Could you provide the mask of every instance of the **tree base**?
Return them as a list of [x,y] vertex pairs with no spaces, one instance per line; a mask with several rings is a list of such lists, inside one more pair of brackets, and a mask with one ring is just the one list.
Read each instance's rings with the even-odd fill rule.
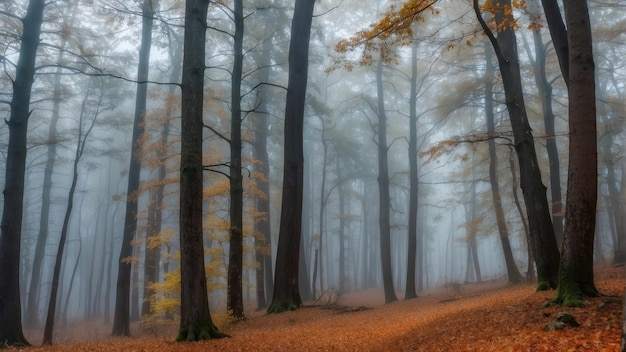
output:
[[584,301],[584,297],[597,297],[601,295],[593,284],[587,284],[583,285],[575,283],[571,283],[568,285],[564,285],[564,287],[559,287],[557,291],[557,296],[547,303],[547,305],[561,304],[566,307],[582,307],[588,304]]
[[301,304],[297,305],[297,304],[291,302],[287,302],[275,303],[274,302],[268,307],[267,312],[269,314],[279,313],[287,311],[294,311],[298,309],[303,305]]
[[4,340],[0,340],[0,350],[4,348],[15,348],[30,347],[31,345],[22,335],[22,339],[14,339],[10,340],[5,338]]
[[539,282],[536,288],[535,292],[546,291],[552,289],[550,282],[546,280],[547,281],[543,281]]
[[180,328],[176,340],[178,342],[191,342],[205,340],[224,338],[230,337],[229,335],[221,332],[219,330],[214,324],[210,323],[199,327]]

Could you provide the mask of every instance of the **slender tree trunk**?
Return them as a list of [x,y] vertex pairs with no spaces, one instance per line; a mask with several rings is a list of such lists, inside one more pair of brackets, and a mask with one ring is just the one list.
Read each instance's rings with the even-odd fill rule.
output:
[[[166,170],[165,165],[167,161],[167,154],[165,149],[158,149],[156,158],[160,161],[157,170],[157,178],[158,186],[154,194],[149,195],[151,199],[150,203],[148,223],[148,236],[159,236],[162,230],[164,197]],[[162,245],[147,246],[146,251],[146,260],[144,266],[144,286],[142,312],[142,317],[152,314],[153,309],[151,297],[155,294],[154,290],[150,288],[150,285],[159,281],[160,273],[161,250]],[[182,68],[181,64],[182,56],[182,38],[170,29],[168,38],[170,46],[169,54],[172,65],[172,70],[170,76],[170,82],[179,82]],[[162,147],[168,145],[170,129],[170,123],[173,114],[173,110],[170,103],[166,103],[165,116],[166,118],[162,126],[159,143]],[[172,99],[176,91],[176,86],[170,85],[168,91],[168,99]]]
[[517,191],[517,173],[515,165],[514,154],[514,149],[510,146],[509,163],[513,182],[511,182],[512,188],[512,193],[514,198],[514,202],[517,210],[520,216],[521,221],[524,229],[524,235],[526,240],[527,246],[527,271],[526,276],[527,282],[536,282],[536,277],[533,264],[535,260],[533,248],[531,242],[530,234],[527,221],[521,205],[521,203]]
[[[256,222],[256,229],[260,237],[256,239],[255,253],[259,267],[257,269],[257,301],[258,309],[263,309],[267,307],[267,298],[272,296],[273,283],[271,235],[270,222],[271,218],[270,207],[270,198],[269,175],[270,171],[269,158],[267,150],[268,136],[268,102],[270,98],[266,87],[262,85],[259,89],[259,102],[258,111],[254,115],[255,137],[254,146],[255,156],[259,163],[259,176],[257,182],[257,186],[261,195],[256,198],[257,211],[261,214],[261,218]],[[269,82],[269,78],[271,59],[270,55],[271,45],[271,38],[270,27],[266,25],[264,31],[265,35],[258,63],[261,68],[259,76],[259,82]],[[265,16],[267,20],[271,18],[264,11],[259,14]]]
[[[49,140],[47,154],[46,166],[44,172],[39,230],[34,254],[32,271],[25,317],[25,325],[31,328],[35,328],[39,326],[39,319],[38,315],[39,305],[39,293],[41,281],[41,275],[43,263],[45,256],[45,248],[48,236],[50,204],[52,185],[52,177],[56,159],[56,130],[59,118],[59,111],[61,100],[61,68],[58,68],[55,77],[54,83],[52,115],[50,122],[48,136]],[[65,50],[60,50],[57,59],[59,63],[63,62]],[[61,47],[65,47],[66,37],[63,37]]]
[[268,313],[276,313],[291,309],[298,309],[302,304],[298,286],[298,269],[301,234],[303,178],[303,124],[308,68],[308,55],[314,0],[296,0],[292,24],[289,55],[289,74],[285,113],[284,168],[281,216],[276,264],[275,283],[272,302],[268,308]]
[[[79,119],[78,133],[78,137],[73,168],[73,176],[68,196],[68,201],[57,251],[53,273],[53,277],[47,315],[44,332],[43,341],[43,345],[52,345],[54,324],[57,305],[57,296],[64,250],[73,206],[75,192],[78,179],[78,166],[84,151],[86,142],[89,135],[95,125],[97,113],[87,130],[83,133],[83,125],[85,122],[85,116],[86,104],[90,95],[90,90],[88,87],[83,103]],[[103,98],[101,94],[100,101]],[[72,292],[68,291],[68,295]]]
[[417,142],[417,114],[416,109],[417,93],[417,49],[418,41],[414,39],[411,49],[411,75],[409,105],[409,147],[408,151],[409,165],[409,187],[408,240],[407,271],[405,295],[404,299],[411,299],[417,297],[415,279],[416,275],[415,271],[416,267],[417,235],[418,191]]
[[[85,193],[83,193],[81,199],[79,213],[79,217],[77,226],[78,242],[78,250],[71,277],[64,305],[62,321],[62,325],[65,326],[67,325],[67,316],[69,309],[69,303],[74,282],[79,264],[82,251],[82,238],[81,233],[82,215],[82,211],[85,198]],[[80,308],[80,300],[78,305]]]
[[[496,214],[496,220],[497,224],[505,261],[509,283],[517,283],[523,280],[515,263],[509,239],[509,235],[503,208],[497,174],[497,164],[498,160],[495,142],[493,138],[488,139],[488,146],[490,159],[489,168],[489,176],[494,209]],[[487,133],[492,136],[495,135],[495,125],[493,109],[493,83],[494,71],[492,61],[492,50],[487,43],[485,49],[486,63],[487,69],[485,87],[485,108],[487,128]]]
[[130,292],[132,263],[128,259],[132,256],[133,250],[132,242],[137,228],[138,188],[139,190],[141,162],[137,155],[140,149],[139,140],[144,131],[143,123],[146,112],[147,90],[147,81],[149,73],[149,63],[152,39],[153,9],[153,0],[144,0],[142,6],[142,40],[139,52],[139,61],[137,77],[138,82],[136,98],[130,163],[129,170],[125,219],[122,242],[118,264],[118,272],[116,292],[116,301],[112,336],[130,336]]
[[533,64],[533,69],[536,83],[541,101],[544,122],[545,132],[547,136],[546,141],[546,147],[550,168],[550,184],[552,215],[553,224],[557,245],[561,244],[563,237],[564,216],[561,186],[560,165],[555,127],[555,118],[552,106],[552,87],[548,81],[545,70],[546,66],[546,61],[545,50],[541,34],[541,15],[539,7],[535,0],[527,3],[527,8],[532,26],[535,57],[534,61],[528,46],[527,50]]
[[10,119],[7,123],[9,130],[9,137],[6,164],[5,187],[3,192],[4,202],[1,225],[0,246],[0,299],[0,340],[3,345],[16,346],[30,345],[23,335],[21,317],[21,309],[19,277],[21,233],[22,227],[24,184],[28,119],[30,115],[30,107],[31,90],[34,78],[35,64],[39,42],[45,4],[44,0],[30,0],[26,14],[22,21],[23,29],[20,53],[13,82],[13,95],[11,103]]
[[161,204],[158,198],[158,189],[151,189],[149,192],[149,197],[148,214],[146,236],[146,246],[144,254],[143,299],[141,313],[142,318],[148,316],[152,313],[151,298],[155,292],[150,286],[158,281],[159,275],[160,245],[156,245],[151,243],[150,239],[159,236],[157,221],[156,216],[157,209]]
[[554,301],[567,306],[584,306],[583,296],[595,296],[599,294],[595,286],[593,272],[593,250],[595,229],[597,192],[597,143],[595,85],[595,67],[593,59],[592,38],[587,1],[564,0],[564,7],[568,31],[569,53],[569,122],[570,138],[566,213],[566,222],[564,235],[563,250],[560,266],[558,291]]
[[390,200],[389,189],[388,158],[387,154],[388,148],[386,137],[386,125],[387,121],[384,103],[384,96],[382,76],[383,72],[383,65],[382,58],[378,59],[376,74],[378,103],[378,125],[377,132],[378,138],[377,142],[378,150],[378,169],[379,199],[379,214],[380,254],[383,282],[385,297],[385,303],[389,303],[397,300],[394,287],[393,280],[391,260],[390,217]]
[[557,287],[559,254],[554,234],[546,193],[546,188],[542,182],[532,131],[529,124],[524,103],[520,70],[517,51],[517,43],[514,30],[509,24],[514,22],[512,15],[504,10],[512,8],[510,0],[497,0],[495,4],[496,12],[496,24],[501,29],[497,34],[497,40],[482,18],[477,0],[474,0],[474,8],[478,19],[483,29],[491,41],[497,56],[505,92],[506,104],[510,119],[514,137],[514,143],[520,166],[520,180],[528,215],[530,231],[537,265],[538,283],[537,290],[543,290]]
[[[339,261],[338,266],[339,276],[339,292],[346,292],[346,282],[347,278],[345,270],[345,246],[346,236],[345,231],[346,223],[345,225],[346,212],[345,191],[343,190],[343,186],[338,186],[339,208]],[[342,179],[342,173],[341,158],[337,154],[336,161],[337,175],[340,183]]]
[[229,177],[230,185],[230,233],[227,300],[227,310],[232,319],[236,321],[244,319],[242,287],[243,253],[243,189],[241,163],[242,144],[241,139],[241,87],[243,56],[242,46],[244,25],[242,0],[234,0],[234,9],[233,14],[235,26],[235,31],[233,40],[234,44],[233,50],[234,54],[234,59],[231,84],[231,121],[230,154],[230,173]]
[[545,16],[551,36],[554,48],[557,55],[562,74],[566,85],[569,85],[569,76],[570,72],[569,67],[569,55],[568,34],[563,19],[559,5],[557,0],[541,0]]
[[323,118],[322,120],[322,143],[323,149],[322,172],[322,177],[320,189],[320,198],[319,221],[319,243],[318,254],[319,268],[320,296],[324,291],[324,273],[323,266],[324,250],[323,246],[324,232],[324,218],[326,198],[326,192],[325,188],[326,180],[327,162],[328,146],[327,142],[328,142],[325,138],[325,128]]
[[119,210],[121,200],[115,200],[116,204],[111,220],[111,230],[109,235],[109,248],[108,255],[107,272],[106,287],[104,299],[104,320],[105,324],[109,324],[111,320],[110,317],[111,310],[110,307],[111,301],[112,281],[112,277],[114,250],[115,236],[114,234],[116,229],[115,222],[116,215]]

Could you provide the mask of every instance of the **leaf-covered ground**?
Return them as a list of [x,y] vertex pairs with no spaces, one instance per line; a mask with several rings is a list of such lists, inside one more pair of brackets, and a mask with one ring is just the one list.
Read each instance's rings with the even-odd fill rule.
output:
[[[343,295],[336,306],[303,308],[297,311],[265,316],[263,312],[248,313],[248,320],[221,328],[233,338],[192,343],[174,343],[175,327],[165,336],[151,336],[146,333],[134,338],[114,339],[106,337],[102,330],[85,326],[57,332],[58,339],[68,342],[48,347],[31,347],[29,351],[288,351],[618,351],[620,339],[624,285],[624,267],[606,267],[596,270],[596,285],[605,296],[587,299],[588,305],[582,308],[566,308],[555,306],[544,308],[543,304],[554,296],[555,291],[534,293],[532,285],[503,286],[497,283],[463,286],[460,292],[452,289],[425,295],[413,300],[395,302],[384,306],[382,293],[375,290]],[[577,327],[567,326],[562,330],[545,331],[544,327],[563,311],[571,313],[581,325]]]

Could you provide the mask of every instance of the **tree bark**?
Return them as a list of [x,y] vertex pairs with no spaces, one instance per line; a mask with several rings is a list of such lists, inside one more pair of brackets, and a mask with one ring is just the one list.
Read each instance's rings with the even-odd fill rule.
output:
[[242,142],[241,137],[241,87],[243,56],[242,46],[244,25],[242,0],[234,0],[234,9],[233,14],[235,29],[233,40],[233,46],[234,58],[231,83],[231,126],[230,149],[230,173],[229,177],[230,187],[230,206],[229,210],[230,220],[230,235],[227,286],[227,310],[232,319],[236,321],[244,319],[242,287],[243,253],[243,189],[241,163]]
[[[255,240],[255,254],[258,265],[257,272],[257,309],[266,309],[268,298],[272,296],[273,283],[271,234],[270,220],[271,218],[269,177],[270,169],[267,147],[268,139],[268,102],[270,98],[266,86],[262,84],[259,88],[259,106],[253,116],[254,130],[254,147],[255,157],[259,164],[259,176],[257,180],[257,186],[261,195],[257,196],[256,201],[257,211],[261,214],[255,225],[258,236]],[[264,16],[266,25],[264,29],[264,39],[257,63],[260,68],[259,79],[260,83],[268,83],[269,79],[271,59],[270,55],[272,34],[270,28],[267,24],[271,17],[265,11],[259,11],[259,15]]]
[[20,53],[13,82],[13,95],[11,103],[10,119],[7,123],[9,130],[9,138],[6,162],[5,187],[3,192],[4,202],[1,225],[0,246],[0,300],[0,344],[11,346],[24,346],[29,344],[23,334],[21,318],[20,281],[19,273],[25,172],[26,149],[30,100],[35,68],[35,62],[40,39],[41,28],[45,4],[44,0],[30,0],[26,14],[22,20],[23,29]]
[[[489,158],[489,177],[492,196],[499,236],[500,238],[507,270],[508,281],[512,284],[522,281],[522,277],[515,263],[509,239],[509,234],[504,213],[497,174],[497,168],[498,158],[494,138],[489,138],[488,142]],[[485,99],[485,113],[488,135],[495,136],[495,125],[493,109],[493,82],[494,72],[492,60],[492,50],[487,43],[485,46],[486,66]]]
[[548,155],[549,164],[550,186],[552,214],[552,219],[557,245],[561,244],[563,239],[564,214],[561,185],[560,164],[555,127],[555,116],[552,107],[552,101],[553,97],[551,84],[548,82],[546,74],[546,62],[545,49],[541,35],[541,16],[538,4],[537,5],[535,0],[527,3],[527,9],[532,25],[532,31],[534,46],[535,58],[533,61],[530,50],[527,46],[528,53],[532,64],[537,88],[540,96],[546,137],[546,148]]
[[597,139],[595,89],[595,67],[593,59],[592,38],[587,1],[565,0],[564,5],[568,31],[569,53],[569,124],[570,136],[566,216],[567,221],[565,227],[562,258],[560,265],[558,290],[554,302],[561,303],[565,306],[584,306],[583,296],[595,296],[599,295],[594,283],[593,268],[593,251],[595,228],[597,193]]
[[393,283],[391,259],[390,218],[390,201],[389,186],[388,163],[388,147],[386,137],[386,125],[387,121],[384,103],[384,96],[382,76],[383,66],[382,58],[378,58],[376,74],[378,105],[378,127],[377,132],[378,138],[377,142],[378,152],[378,164],[379,204],[379,217],[380,251],[381,265],[385,298],[385,303],[389,303],[397,300]]
[[181,282],[181,308],[180,325],[176,341],[193,341],[224,337],[214,324],[211,318],[208,302],[204,257],[203,234],[203,167],[202,160],[203,104],[206,36],[208,0],[186,0],[182,85],[181,139],[180,184],[180,260]]
[[416,110],[417,92],[417,49],[418,41],[414,40],[411,47],[411,75],[409,105],[409,146],[408,150],[409,168],[409,187],[408,240],[407,267],[407,274],[404,300],[417,297],[415,278],[417,247],[418,194],[417,137],[417,114]]
[[556,288],[558,280],[558,272],[559,254],[554,234],[546,193],[546,188],[543,184],[537,159],[533,136],[527,117],[523,96],[522,86],[515,33],[511,25],[514,21],[511,13],[504,11],[511,8],[510,0],[496,0],[496,23],[501,30],[497,34],[496,39],[481,16],[478,0],[474,0],[474,7],[477,18],[492,44],[497,56],[505,92],[506,104],[514,136],[514,146],[518,157],[520,168],[520,182],[524,197],[533,247],[535,251],[535,259],[537,267],[538,281],[537,290],[545,290],[551,288]]
[[203,185],[202,144],[202,128],[205,55],[206,22],[209,0],[187,0],[185,14],[184,55],[183,61],[182,88],[180,190],[180,216],[181,294],[181,318],[177,341],[192,341],[216,338],[224,336],[212,322],[208,304],[204,258],[202,221]]
[[549,30],[552,38],[553,45],[555,49],[565,84],[569,86],[569,76],[570,72],[569,67],[569,55],[568,34],[563,19],[559,5],[557,0],[541,0]]
[[268,313],[275,313],[299,308],[302,304],[298,287],[298,269],[301,234],[303,178],[303,123],[308,71],[308,56],[311,26],[315,0],[296,0],[292,24],[289,55],[289,74],[285,116],[284,166],[281,216],[276,264],[275,281],[272,302],[268,308]]
[[139,140],[144,130],[143,123],[146,112],[147,90],[147,82],[149,71],[149,62],[152,39],[153,7],[152,0],[144,0],[142,6],[142,39],[139,54],[139,61],[137,77],[138,81],[134,116],[131,155],[129,169],[125,218],[121,248],[118,263],[118,270],[115,311],[112,332],[112,336],[130,336],[130,292],[132,263],[128,260],[133,254],[132,242],[136,234],[137,222],[138,196],[137,192],[139,188],[141,163],[137,155],[141,147]]

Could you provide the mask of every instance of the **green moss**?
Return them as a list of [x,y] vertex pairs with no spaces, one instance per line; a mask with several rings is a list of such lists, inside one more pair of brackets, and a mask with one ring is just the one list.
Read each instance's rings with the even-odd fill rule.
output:
[[301,307],[303,305],[301,304],[296,304],[292,302],[289,302],[285,301],[283,302],[272,302],[272,304],[268,307],[267,312],[269,314],[279,313],[287,311],[294,311]]
[[210,323],[206,323],[201,326],[188,328],[180,328],[176,340],[178,342],[190,342],[222,338],[231,337],[226,334],[221,332],[214,324]]
[[589,272],[592,268],[587,270],[580,268],[564,268],[562,264],[559,274],[559,284],[556,297],[550,301],[550,304],[560,304],[567,307],[582,307],[586,305],[584,297],[596,297],[600,295],[593,281],[593,271]]
[[537,286],[535,291],[537,292],[550,290],[551,288],[549,281],[545,280],[544,281],[540,281]]

